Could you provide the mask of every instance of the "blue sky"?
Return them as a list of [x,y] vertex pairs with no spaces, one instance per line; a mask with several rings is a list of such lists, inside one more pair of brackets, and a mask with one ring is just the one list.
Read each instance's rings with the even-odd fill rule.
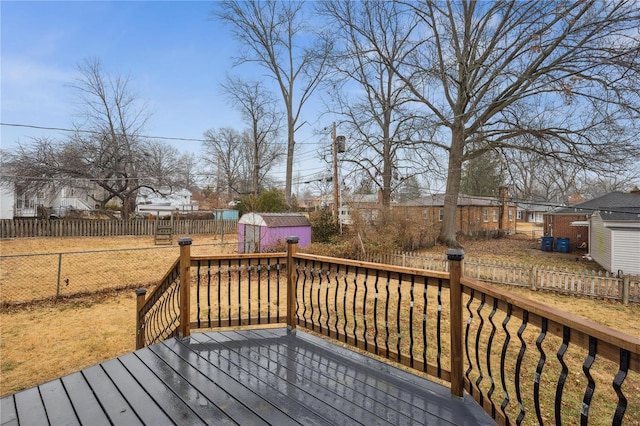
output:
[[[154,136],[201,139],[207,129],[230,126],[240,130],[243,126],[238,113],[228,106],[220,93],[219,86],[227,73],[248,72],[244,69],[232,68],[232,56],[238,49],[228,28],[209,18],[215,4],[205,1],[139,1],[135,2],[51,1],[2,1],[0,5],[1,29],[0,74],[1,78],[0,113],[1,122],[60,128],[71,128],[75,106],[72,89],[68,86],[77,75],[77,65],[89,58],[99,58],[106,73],[130,76],[130,90],[147,102],[153,113],[145,133]],[[299,137],[298,165],[293,172],[303,179],[327,168],[314,159],[319,139],[311,134],[318,122],[306,113],[302,120],[313,124],[302,127]],[[0,126],[0,147],[10,149],[17,141],[28,142],[29,138],[46,135],[59,138],[62,133],[35,129]],[[200,142],[170,142],[181,150],[199,153]],[[283,170],[275,178],[284,178]]]

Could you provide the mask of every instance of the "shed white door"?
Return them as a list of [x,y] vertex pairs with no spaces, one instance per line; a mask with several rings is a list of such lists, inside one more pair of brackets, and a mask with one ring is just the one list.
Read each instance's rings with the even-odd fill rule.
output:
[[252,225],[246,224],[244,228],[244,253],[256,253],[260,252],[260,226],[256,225]]

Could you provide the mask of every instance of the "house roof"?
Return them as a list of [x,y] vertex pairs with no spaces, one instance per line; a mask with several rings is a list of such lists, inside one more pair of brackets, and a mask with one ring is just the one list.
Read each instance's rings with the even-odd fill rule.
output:
[[[418,198],[401,203],[398,203],[397,206],[412,207],[440,207],[444,206],[444,202],[445,194],[435,194]],[[494,197],[474,196],[463,194],[458,194],[458,206],[498,206],[501,204],[500,199]],[[508,204],[512,206],[512,203]]]
[[247,213],[241,217],[238,223],[252,225],[265,226],[270,228],[291,227],[301,227],[310,226],[310,223],[305,216],[297,213]]
[[603,220],[612,221],[640,221],[640,194],[634,193],[612,192],[608,194],[567,207],[558,209],[551,213],[554,215],[570,215],[583,214],[590,215],[598,210]]

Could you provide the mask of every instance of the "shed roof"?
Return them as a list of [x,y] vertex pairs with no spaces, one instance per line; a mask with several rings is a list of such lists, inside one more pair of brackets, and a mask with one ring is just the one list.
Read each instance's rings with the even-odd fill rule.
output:
[[240,218],[239,223],[252,225],[265,226],[270,228],[291,227],[299,227],[310,226],[310,223],[305,216],[297,213],[247,213]]

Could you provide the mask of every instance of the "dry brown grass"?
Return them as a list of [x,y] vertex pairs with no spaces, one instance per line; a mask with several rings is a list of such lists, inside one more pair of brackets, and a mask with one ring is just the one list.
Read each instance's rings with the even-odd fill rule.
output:
[[[131,290],[79,299],[19,308],[4,309],[0,314],[0,357],[1,363],[0,392],[2,396],[24,389],[134,350],[135,346],[135,296]],[[625,306],[612,302],[577,298],[508,288],[525,296],[576,314],[585,316],[609,326],[634,335],[640,335],[640,324],[636,321],[640,314],[640,306],[634,305]],[[121,237],[108,239],[70,238],[17,240],[1,242],[2,254],[119,248],[145,247],[154,245],[151,237]],[[535,250],[534,242],[527,240],[488,240],[464,243],[467,256],[492,257],[513,261],[526,261],[530,250]],[[194,245],[214,242],[211,236],[194,236]],[[559,257],[558,262],[572,264],[576,260]],[[441,254],[447,250],[443,247],[435,247],[434,253]]]

